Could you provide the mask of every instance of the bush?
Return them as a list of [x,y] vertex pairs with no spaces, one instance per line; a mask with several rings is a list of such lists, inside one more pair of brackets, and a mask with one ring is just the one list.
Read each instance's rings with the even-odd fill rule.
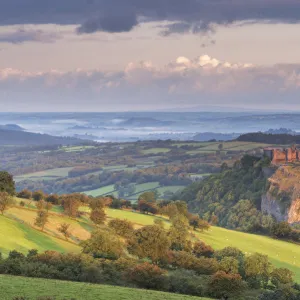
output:
[[133,283],[142,288],[151,289],[161,290],[166,289],[166,276],[165,278],[166,271],[162,269],[155,265],[153,265],[147,262],[137,265],[128,271],[126,277]]
[[203,242],[196,242],[193,246],[193,254],[198,257],[204,256],[209,258],[213,256],[214,252],[213,248],[211,246],[207,245]]
[[205,284],[207,280],[202,278],[203,277],[196,276],[195,272],[191,271],[183,270],[177,270],[169,274],[168,279],[169,292],[189,295],[198,296],[203,296],[204,292]]
[[211,296],[216,297],[228,297],[232,295],[237,294],[244,290],[246,286],[242,280],[241,276],[238,274],[227,274],[223,271],[219,271],[210,278],[209,283],[209,292]]

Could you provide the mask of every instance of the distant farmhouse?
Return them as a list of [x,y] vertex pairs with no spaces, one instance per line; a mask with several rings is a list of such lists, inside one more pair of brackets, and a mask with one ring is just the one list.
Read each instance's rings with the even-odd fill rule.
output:
[[273,164],[280,164],[284,163],[295,162],[300,160],[300,150],[298,150],[294,145],[293,147],[287,148],[274,148],[272,147],[264,148],[264,155],[270,158]]

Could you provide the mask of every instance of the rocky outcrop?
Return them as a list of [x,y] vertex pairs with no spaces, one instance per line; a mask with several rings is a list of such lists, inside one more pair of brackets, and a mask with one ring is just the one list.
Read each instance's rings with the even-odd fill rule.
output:
[[266,213],[275,217],[277,221],[286,221],[290,223],[296,223],[300,222],[300,166],[294,165],[286,165],[278,168],[274,174],[268,179],[270,184],[269,188],[265,195],[262,196],[261,206],[261,210]]
[[299,223],[300,221],[300,199],[297,199],[293,201],[290,207],[288,214],[288,219],[287,219],[289,223]]
[[272,197],[270,193],[268,193],[262,196],[261,208],[262,212],[266,213],[273,216],[276,220],[280,222],[283,221],[287,221],[288,219],[288,214],[285,210],[285,212],[282,212],[282,210],[277,200]]

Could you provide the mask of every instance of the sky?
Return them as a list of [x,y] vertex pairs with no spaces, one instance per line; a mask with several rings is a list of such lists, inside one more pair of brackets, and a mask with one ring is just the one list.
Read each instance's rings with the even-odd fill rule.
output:
[[0,111],[86,111],[203,110],[300,110],[300,6],[300,0],[105,0],[0,0]]

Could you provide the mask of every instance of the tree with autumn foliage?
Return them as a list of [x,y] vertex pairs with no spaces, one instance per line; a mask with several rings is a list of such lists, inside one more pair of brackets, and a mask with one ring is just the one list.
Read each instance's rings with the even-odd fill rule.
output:
[[67,215],[71,218],[76,218],[78,213],[78,210],[81,204],[81,203],[76,196],[75,198],[74,196],[70,194],[71,195],[64,195],[63,198],[63,207],[66,214]]
[[45,210],[39,210],[37,213],[37,215],[35,219],[34,225],[41,228],[41,231],[45,231],[44,230],[45,225],[48,223],[48,212]]
[[155,225],[149,225],[141,228],[135,231],[133,237],[129,242],[129,246],[128,248],[131,253],[141,258],[147,258],[151,259],[154,263],[158,263],[161,260],[165,258],[170,247],[170,242],[167,234],[164,229],[159,226]]
[[0,211],[3,216],[5,210],[6,210],[14,204],[15,202],[13,198],[9,193],[5,192],[0,192]]

